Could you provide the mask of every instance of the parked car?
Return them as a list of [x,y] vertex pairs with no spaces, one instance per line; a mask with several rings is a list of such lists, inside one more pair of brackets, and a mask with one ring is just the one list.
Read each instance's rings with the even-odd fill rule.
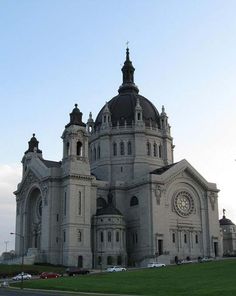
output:
[[113,267],[109,267],[105,270],[108,272],[113,272],[126,271],[126,268],[118,266],[111,266]]
[[163,263],[159,263],[153,262],[154,263],[150,263],[146,266],[149,268],[155,268],[163,267],[167,266]]
[[40,274],[40,278],[43,279],[53,278],[57,278],[61,276],[60,274],[52,272],[44,272]]
[[190,264],[194,262],[191,260],[182,260],[177,264]]
[[87,269],[78,268],[74,267],[70,267],[66,269],[66,273],[70,276],[81,275],[85,275],[90,273],[91,272]]
[[32,276],[30,274],[26,273],[22,272],[24,273],[21,273],[13,277],[12,280],[18,281],[22,280],[23,277],[23,280],[28,280],[32,278]]
[[5,288],[9,287],[9,283],[6,281],[5,281],[1,283],[0,287]]
[[208,262],[215,260],[211,257],[202,257],[204,258],[200,258],[197,260],[201,263]]

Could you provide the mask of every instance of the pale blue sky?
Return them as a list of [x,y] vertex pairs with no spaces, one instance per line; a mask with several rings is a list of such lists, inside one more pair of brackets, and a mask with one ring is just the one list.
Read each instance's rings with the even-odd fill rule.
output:
[[159,111],[165,105],[174,138],[176,161],[185,158],[209,181],[216,182],[221,191],[219,195],[220,217],[223,206],[227,210],[226,215],[236,223],[236,213],[234,185],[236,172],[236,142],[235,138],[236,114],[236,89],[235,85],[236,77],[236,1],[223,0],[175,1],[120,1],[39,0],[0,0],[0,105],[1,109],[0,126],[1,139],[0,170],[0,230],[0,252],[5,248],[4,241],[9,240],[8,248],[13,248],[13,238],[9,236],[9,232],[14,230],[15,203],[13,194],[20,175],[20,162],[32,133],[35,132],[46,159],[60,160],[62,153],[61,135],[75,102],[79,104],[85,122],[91,110],[95,118],[103,104],[117,94],[117,90],[121,82],[121,66],[124,62],[126,41],[129,41],[130,53],[135,69],[135,81],[143,95],[153,102]]

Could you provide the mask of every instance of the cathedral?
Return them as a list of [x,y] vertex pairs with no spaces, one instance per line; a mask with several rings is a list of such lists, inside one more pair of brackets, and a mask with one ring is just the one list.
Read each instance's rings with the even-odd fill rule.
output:
[[122,70],[123,81],[118,90],[118,94],[104,105],[94,121],[91,112],[86,124],[83,120],[81,111],[76,103],[62,134],[63,147],[62,161],[45,160],[35,135],[30,139],[22,160],[22,179],[15,192],[16,198],[16,252],[20,257],[23,253],[27,259],[30,255],[37,262],[91,268],[104,268],[111,265],[134,266],[146,266],[150,262],[170,263],[180,259],[194,259],[205,256],[217,257],[222,255],[222,247],[218,213],[218,190],[215,183],[210,183],[184,159],[174,163],[174,147],[167,115],[164,106],[158,111],[151,101],[139,94],[139,90],[134,81],[134,69],[127,47],[125,61]]

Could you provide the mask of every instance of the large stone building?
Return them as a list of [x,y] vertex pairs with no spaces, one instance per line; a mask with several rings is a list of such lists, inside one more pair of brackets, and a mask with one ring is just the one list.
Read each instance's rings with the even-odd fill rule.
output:
[[185,159],[175,163],[173,158],[174,147],[167,115],[164,108],[159,112],[151,102],[140,94],[134,82],[134,69],[127,49],[125,62],[122,68],[123,80],[117,95],[105,104],[94,122],[91,112],[86,125],[82,120],[82,114],[76,105],[70,115],[70,122],[66,125],[62,135],[63,145],[63,154],[62,161],[58,162],[44,159],[34,134],[29,142],[29,146],[22,159],[23,169],[22,180],[15,193],[17,206],[16,217],[16,253],[34,254],[36,261],[69,266],[104,267],[111,264],[144,266],[149,262],[157,259],[163,262],[170,262],[176,259],[195,258],[202,256],[220,256],[222,252],[218,219],[218,191],[216,184],[207,182]]

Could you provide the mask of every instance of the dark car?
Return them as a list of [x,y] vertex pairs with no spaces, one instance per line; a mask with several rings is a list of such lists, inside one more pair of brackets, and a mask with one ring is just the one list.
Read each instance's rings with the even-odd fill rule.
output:
[[91,272],[87,269],[78,268],[72,267],[70,267],[66,269],[66,273],[70,276],[81,275],[89,274]]
[[40,278],[43,279],[53,278],[57,278],[61,276],[60,274],[52,272],[44,272],[40,274]]

